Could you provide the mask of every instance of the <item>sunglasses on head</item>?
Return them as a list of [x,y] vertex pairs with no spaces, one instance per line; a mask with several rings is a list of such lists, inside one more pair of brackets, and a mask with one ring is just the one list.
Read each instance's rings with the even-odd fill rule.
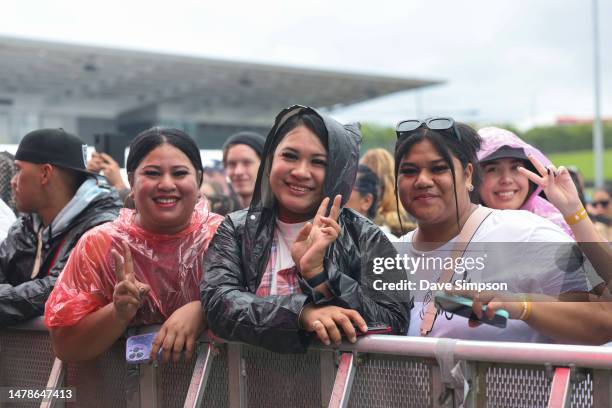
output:
[[609,204],[609,200],[600,200],[598,201],[594,201],[590,204],[594,207],[600,206],[600,204],[603,208],[607,208]]
[[456,126],[454,119],[447,117],[432,117],[424,120],[412,119],[401,121],[396,127],[396,134],[398,139],[410,136],[411,133],[423,126],[431,130],[447,130],[452,129],[453,133],[457,140],[462,141],[461,135]]

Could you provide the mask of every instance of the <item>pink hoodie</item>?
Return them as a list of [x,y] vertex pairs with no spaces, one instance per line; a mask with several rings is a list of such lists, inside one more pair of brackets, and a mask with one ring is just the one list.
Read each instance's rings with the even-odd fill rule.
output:
[[[507,146],[513,148],[522,148],[526,156],[532,155],[545,166],[551,165],[550,160],[538,149],[525,142],[513,133],[507,130],[495,127],[488,127],[478,130],[478,132],[482,139],[481,147],[477,155],[480,163],[493,153],[503,146]],[[560,211],[548,201],[538,195],[543,189],[538,186],[532,194],[528,197],[523,205],[520,209],[529,211],[547,219],[556,224],[571,237],[575,238],[569,226],[565,221]]]

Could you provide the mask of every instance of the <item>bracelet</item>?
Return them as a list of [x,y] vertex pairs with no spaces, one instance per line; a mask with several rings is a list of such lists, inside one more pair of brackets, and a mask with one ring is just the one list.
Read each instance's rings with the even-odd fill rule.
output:
[[323,283],[327,281],[328,279],[327,273],[326,273],[324,269],[323,271],[319,273],[312,278],[306,280],[307,284],[313,289]]
[[526,321],[530,316],[532,312],[532,302],[526,298],[522,301],[523,305],[523,310],[520,316],[519,315],[519,320]]
[[567,216],[563,216],[568,225],[573,225],[587,218],[588,214],[585,208],[581,207],[578,211],[573,214]]

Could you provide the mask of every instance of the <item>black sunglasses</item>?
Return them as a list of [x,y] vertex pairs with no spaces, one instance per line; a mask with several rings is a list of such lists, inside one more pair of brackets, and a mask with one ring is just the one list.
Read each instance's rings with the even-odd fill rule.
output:
[[604,208],[607,208],[609,204],[609,200],[602,200],[598,201],[594,201],[590,204],[594,207],[596,207],[600,205]]
[[412,119],[402,121],[397,124],[396,129],[396,134],[398,139],[408,137],[413,132],[423,126],[431,130],[447,130],[452,129],[457,140],[461,141],[462,139],[461,135],[456,126],[454,119],[447,117],[432,117],[424,120]]

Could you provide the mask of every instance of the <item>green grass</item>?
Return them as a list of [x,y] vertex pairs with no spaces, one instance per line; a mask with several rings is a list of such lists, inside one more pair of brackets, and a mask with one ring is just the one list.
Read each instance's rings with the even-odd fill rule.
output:
[[[554,153],[546,156],[557,166],[563,165],[566,166],[575,166],[580,170],[584,177],[585,181],[593,181],[594,177],[594,163],[593,152],[588,150],[583,151],[579,151],[560,153]],[[612,180],[612,149],[608,149],[604,151],[604,178],[608,182]]]

